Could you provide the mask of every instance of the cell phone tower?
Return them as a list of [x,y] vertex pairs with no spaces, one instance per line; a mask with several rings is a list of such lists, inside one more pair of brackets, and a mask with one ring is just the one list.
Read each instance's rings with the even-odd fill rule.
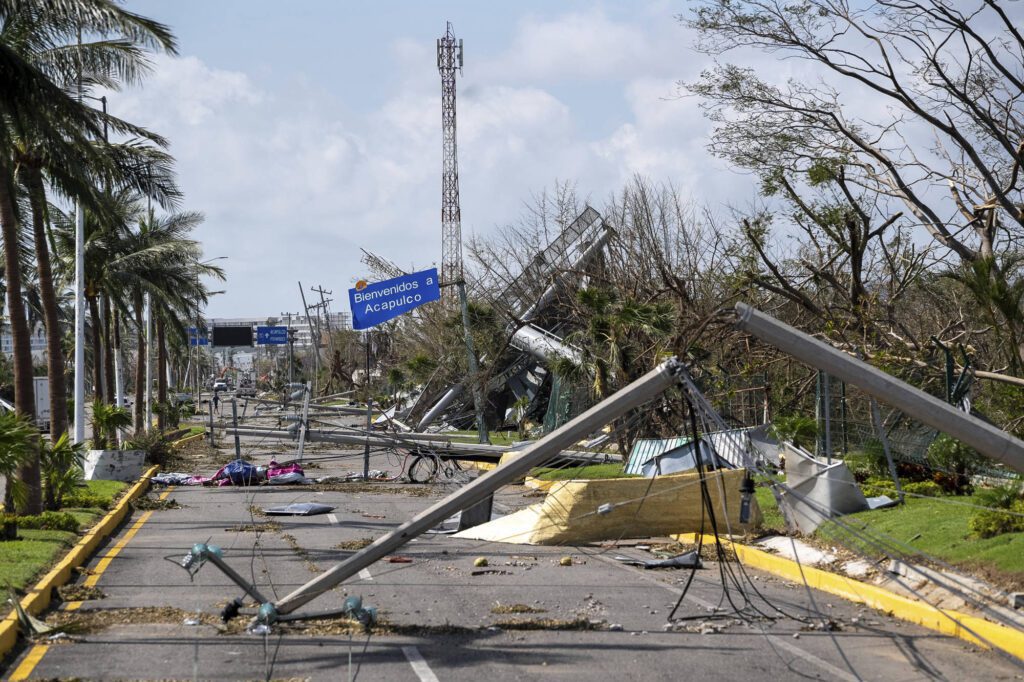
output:
[[[446,34],[437,40],[437,63],[441,78],[442,139],[443,159],[441,216],[442,230],[442,258],[440,278],[442,284],[454,284],[462,281],[463,275],[461,224],[457,154],[456,113],[456,69],[461,75],[463,64],[463,41],[455,38],[452,24],[448,21]],[[450,286],[445,288],[445,300],[453,302],[455,290]]]

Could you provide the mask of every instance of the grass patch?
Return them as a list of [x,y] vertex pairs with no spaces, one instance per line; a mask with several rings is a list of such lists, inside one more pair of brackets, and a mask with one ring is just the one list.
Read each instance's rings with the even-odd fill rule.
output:
[[[887,535],[920,551],[955,565],[980,569],[991,578],[1000,578],[1019,584],[1024,583],[1024,533],[1007,533],[988,538],[979,538],[970,531],[969,522],[976,510],[951,504],[953,500],[978,505],[980,501],[976,495],[953,498],[907,498],[905,505],[895,508],[866,511],[844,517],[845,522]],[[879,555],[877,550],[863,545],[862,541],[848,536],[848,531],[829,521],[818,529],[814,535],[828,541],[852,546],[870,555]]]
[[85,486],[77,487],[64,497],[64,507],[94,507],[107,510],[113,506],[114,501],[120,497],[124,490],[128,489],[128,484],[118,481],[93,480],[85,482]]
[[621,463],[604,463],[577,467],[559,468],[538,468],[531,471],[530,475],[541,480],[553,481],[579,479],[604,479],[640,477],[637,475],[625,474]]
[[22,590],[31,583],[41,573],[58,559],[66,549],[74,545],[78,538],[77,534],[68,531],[19,529],[18,535],[22,539],[0,542],[0,585],[9,585],[17,590]]
[[87,529],[96,523],[106,512],[98,507],[64,507],[61,511],[72,515],[79,523],[81,529]]
[[779,533],[783,533],[787,532],[787,525],[770,488],[765,486],[758,486],[755,490],[755,496],[763,517],[762,529]]

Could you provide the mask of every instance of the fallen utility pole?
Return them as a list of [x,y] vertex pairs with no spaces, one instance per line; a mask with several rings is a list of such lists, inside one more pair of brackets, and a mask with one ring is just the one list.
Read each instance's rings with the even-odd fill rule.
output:
[[[350,433],[327,432],[311,429],[306,432],[307,442],[322,442],[344,445],[380,447],[385,448],[405,447],[437,451],[440,457],[457,456],[468,461],[496,462],[505,454],[513,451],[507,446],[465,442],[432,438],[426,434],[391,434],[383,433],[372,435],[357,431]],[[240,426],[236,428],[225,428],[225,434],[261,438],[295,439],[297,432],[295,425],[290,429],[262,429],[258,427]],[[571,450],[563,450],[556,456],[584,463],[594,463],[599,456],[606,461],[620,461],[622,456],[616,454]]]
[[745,304],[739,303],[735,307],[737,328],[748,332],[808,365],[822,370],[846,382],[857,386],[876,399],[898,409],[921,422],[961,441],[986,456],[1002,463],[1020,473],[1024,473],[1024,442],[1000,429],[829,345]]
[[259,619],[267,623],[274,622],[278,616],[290,613],[389,554],[459,511],[467,509],[491,495],[499,488],[523,477],[533,468],[543,464],[563,450],[629,411],[651,400],[678,382],[681,363],[672,357],[647,374],[572,420],[521,452],[518,457],[487,473],[435,504],[334,567],[271,605],[261,606]]

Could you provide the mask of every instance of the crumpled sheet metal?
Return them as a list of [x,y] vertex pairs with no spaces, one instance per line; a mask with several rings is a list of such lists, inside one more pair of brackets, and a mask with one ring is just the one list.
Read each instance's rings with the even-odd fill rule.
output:
[[[702,528],[701,491],[698,472],[653,478],[632,478],[566,481],[552,488],[543,501],[507,516],[458,533],[453,537],[496,542],[541,545],[569,544],[632,538],[658,537],[685,533],[712,532],[705,514]],[[708,488],[720,532],[741,532],[760,525],[762,517],[755,498],[751,499],[750,523],[740,524],[741,484],[746,472],[739,469],[707,473]],[[599,513],[597,508],[607,504],[614,505],[609,513]]]

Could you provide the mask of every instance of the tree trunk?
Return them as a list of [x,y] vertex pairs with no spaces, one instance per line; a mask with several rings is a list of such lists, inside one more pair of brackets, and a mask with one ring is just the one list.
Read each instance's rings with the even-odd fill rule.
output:
[[167,381],[167,358],[164,320],[161,316],[157,316],[156,324],[156,328],[158,347],[158,351],[157,355],[158,363],[157,371],[158,375],[158,403],[161,407],[158,411],[158,430],[162,433],[166,427],[166,420],[167,392],[168,388]]
[[94,399],[99,401],[106,402],[102,361],[102,353],[100,327],[100,319],[98,298],[95,294],[87,297],[89,309],[91,338],[93,361],[92,365],[94,388]]
[[[35,420],[34,382],[29,330],[23,301],[19,238],[19,227],[14,202],[14,188],[12,171],[6,164],[6,159],[0,159],[0,231],[3,236],[6,296],[13,351],[13,366],[16,413]],[[42,510],[41,479],[38,446],[31,453],[27,454],[23,463],[19,465],[17,475],[27,488],[27,497],[24,509],[18,510],[27,514],[39,514]]]
[[45,226],[47,207],[41,173],[38,168],[27,168],[26,179],[32,210],[32,222],[39,283],[40,299],[46,332],[47,359],[51,417],[50,428],[51,439],[55,441],[68,430],[67,391],[65,376],[65,361],[62,345],[63,336],[59,320],[59,310],[54,287],[48,242]]
[[116,386],[114,374],[113,346],[111,335],[111,303],[108,294],[102,294],[102,339],[103,355],[105,398],[109,404],[115,404]]
[[[145,385],[146,369],[145,365],[146,345],[143,311],[143,298],[141,292],[136,292],[134,304],[137,335],[138,340],[137,345],[134,409],[134,426],[137,433],[142,432],[145,420]],[[147,431],[149,425],[144,425]]]

